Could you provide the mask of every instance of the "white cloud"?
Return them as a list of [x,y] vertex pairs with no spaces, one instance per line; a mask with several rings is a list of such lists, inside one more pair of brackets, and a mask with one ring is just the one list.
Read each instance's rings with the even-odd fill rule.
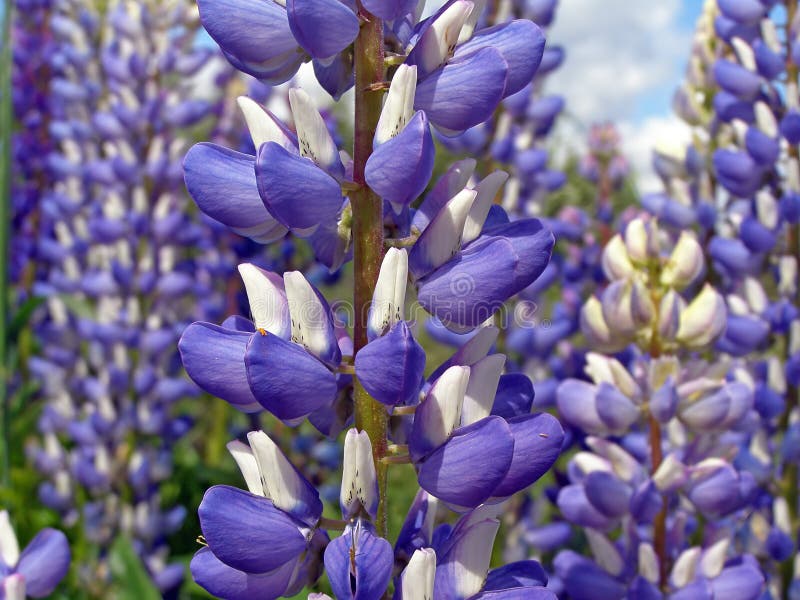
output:
[[548,32],[548,42],[564,46],[567,52],[565,64],[547,82],[548,92],[565,95],[568,115],[561,119],[562,125],[559,138],[573,144],[579,150],[585,147],[583,139],[591,123],[611,120],[619,126],[626,154],[639,178],[639,186],[642,191],[651,191],[659,185],[651,167],[651,153],[659,138],[668,135],[685,135],[686,130],[669,109],[672,91],[679,85],[690,48],[691,32],[680,25],[682,0],[639,1],[621,0],[561,0],[553,27]]
[[563,45],[567,52],[567,58],[562,68],[552,75],[547,88],[566,96],[571,112],[582,121],[607,120],[619,120],[627,118],[635,111],[643,95],[664,85],[664,81],[674,81],[685,63],[689,51],[690,33],[683,30],[680,25],[681,0],[663,0],[659,2],[632,2],[628,0],[563,0],[559,5],[556,21],[548,33],[548,39],[553,43]]
[[677,143],[682,147],[689,143],[691,134],[688,126],[675,115],[648,117],[639,123],[623,122],[619,126],[623,147],[623,153],[629,161],[634,172],[638,174],[637,187],[641,193],[661,191],[663,187],[652,168],[652,150],[664,141],[668,141],[670,145]]

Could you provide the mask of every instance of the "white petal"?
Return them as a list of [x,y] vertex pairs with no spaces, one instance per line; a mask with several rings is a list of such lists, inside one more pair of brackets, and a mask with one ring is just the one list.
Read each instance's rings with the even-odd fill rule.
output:
[[447,568],[453,571],[457,597],[462,598],[469,598],[480,591],[488,572],[494,540],[500,523],[495,519],[488,519],[475,524],[466,531],[448,557]]
[[469,380],[470,368],[463,366],[451,366],[435,381],[424,402],[431,402],[436,410],[431,411],[432,418],[430,423],[426,424],[426,433],[432,444],[437,446],[445,442],[455,428],[459,426],[464,398]]
[[289,100],[297,134],[300,154],[311,159],[322,168],[330,171],[335,177],[341,169],[341,164],[337,148],[331,137],[324,120],[306,92],[299,88],[291,88],[289,92]]
[[262,431],[254,431],[247,434],[249,444],[255,457],[267,497],[271,499],[275,506],[289,512],[297,506],[297,500],[301,498],[306,487],[302,478],[280,449],[268,435]]
[[2,585],[3,596],[4,600],[25,600],[26,596],[26,585],[24,577],[20,574],[15,573],[6,577],[0,585]]
[[652,545],[648,543],[640,543],[638,550],[638,562],[639,572],[645,579],[651,583],[657,584],[660,578],[659,569],[659,560]]
[[487,326],[479,328],[474,336],[458,350],[451,360],[452,364],[469,366],[476,363],[485,357],[495,343],[499,335],[499,329],[494,326]]
[[7,566],[12,567],[16,565],[20,554],[18,542],[14,531],[10,523],[8,512],[4,510],[0,512],[0,557]]
[[424,71],[428,73],[435,69],[444,62],[452,52],[457,44],[462,27],[466,22],[473,9],[473,3],[465,0],[457,0],[434,21],[424,33],[418,42],[423,51],[420,61]]
[[252,140],[256,151],[263,144],[267,142],[274,142],[279,144],[288,150],[297,150],[294,142],[290,139],[268,111],[258,103],[250,98],[245,96],[241,96],[237,98],[237,102],[243,114]]
[[701,548],[693,547],[684,551],[680,554],[673,567],[671,575],[671,580],[676,588],[682,588],[692,581],[695,577],[695,572],[701,552]]
[[408,255],[405,249],[389,248],[382,262],[369,313],[368,330],[371,338],[380,336],[398,322],[403,319],[408,271]]
[[402,600],[433,600],[433,594],[436,564],[436,552],[430,548],[423,548],[415,551],[402,574]]
[[715,578],[721,573],[725,563],[730,542],[730,538],[723,538],[710,546],[704,553],[700,563],[700,569],[704,576],[708,578]]
[[419,252],[423,258],[428,272],[444,264],[458,252],[461,246],[462,235],[468,214],[477,194],[475,190],[464,189],[451,198],[430,223],[418,240],[412,252]]
[[377,126],[375,136],[375,143],[380,144],[394,137],[400,133],[414,114],[413,108],[417,79],[417,67],[403,64],[399,66],[392,79]]
[[261,477],[261,475],[255,455],[249,446],[237,440],[228,443],[226,447],[236,462],[245,480],[248,490],[255,495],[267,496]]
[[251,314],[256,328],[261,329],[283,338],[287,338],[290,334],[289,308],[283,282],[279,275],[261,269],[250,263],[245,263],[238,266],[239,272],[244,284],[250,307]]
[[371,443],[368,435],[365,431],[359,432],[352,427],[346,434],[344,448],[342,482],[340,492],[340,501],[345,517],[353,517],[362,506],[371,516],[375,516],[379,500],[377,478],[374,463]]
[[463,43],[471,39],[478,21],[484,10],[488,0],[472,0],[474,7],[462,28],[458,39],[458,43]]
[[461,422],[462,426],[467,426],[490,415],[500,377],[504,368],[506,359],[505,355],[499,354],[493,354],[470,366],[470,376],[463,403]]
[[331,348],[337,344],[332,331],[330,316],[311,285],[299,271],[284,272],[284,282],[291,320],[291,337],[292,341],[304,346],[308,351],[319,357],[330,356]]
[[608,538],[598,531],[587,527],[584,531],[587,537],[588,542],[596,563],[607,572],[615,576],[621,574],[625,565],[622,557],[614,544]]
[[476,197],[469,211],[463,231],[462,240],[463,245],[477,238],[480,234],[491,207],[494,203],[495,197],[508,178],[508,174],[503,171],[494,171],[484,178],[475,188],[476,193]]

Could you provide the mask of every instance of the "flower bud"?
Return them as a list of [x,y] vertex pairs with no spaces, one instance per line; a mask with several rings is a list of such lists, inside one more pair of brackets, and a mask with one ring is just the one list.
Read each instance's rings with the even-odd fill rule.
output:
[[677,334],[677,340],[691,347],[701,347],[707,345],[722,333],[726,324],[727,311],[723,297],[710,285],[706,284],[703,289],[685,309],[680,312],[680,323]]
[[683,231],[661,274],[661,283],[667,286],[682,289],[691,283],[700,273],[704,267],[703,251],[693,234]]
[[614,280],[627,278],[633,274],[634,268],[628,255],[627,249],[621,237],[618,233],[606,245],[602,254],[602,265],[604,273],[609,280]]
[[377,478],[373,459],[371,443],[368,434],[364,431],[358,432],[355,428],[351,428],[347,433],[344,444],[342,481],[340,495],[340,502],[343,515],[349,518],[355,516],[362,507],[372,518],[376,517],[379,498]]

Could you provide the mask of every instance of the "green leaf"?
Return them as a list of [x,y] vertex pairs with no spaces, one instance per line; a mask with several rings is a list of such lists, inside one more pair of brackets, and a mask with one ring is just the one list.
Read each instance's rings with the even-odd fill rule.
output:
[[31,297],[22,304],[14,315],[9,325],[7,332],[7,339],[9,342],[15,340],[19,334],[28,324],[33,313],[45,300],[43,297]]
[[142,562],[133,549],[130,540],[124,537],[118,537],[112,545],[109,561],[115,590],[114,597],[120,600],[160,600],[161,595],[154,586]]

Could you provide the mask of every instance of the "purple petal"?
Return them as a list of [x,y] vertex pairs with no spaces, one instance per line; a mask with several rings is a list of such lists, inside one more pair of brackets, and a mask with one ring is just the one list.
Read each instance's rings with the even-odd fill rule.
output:
[[568,485],[560,490],[557,500],[558,506],[566,519],[577,525],[584,527],[590,527],[603,530],[608,528],[612,525],[612,521],[593,507],[586,495],[583,485]]
[[255,161],[254,157],[208,143],[201,143],[193,146],[186,155],[183,164],[185,183],[189,193],[202,211],[214,219],[249,237],[256,237],[265,243],[283,237],[286,231],[266,210],[258,193],[255,176]]
[[42,598],[51,594],[60,581],[65,577],[69,568],[71,557],[69,545],[65,535],[60,531],[46,527],[38,533],[23,551],[16,566],[16,572],[24,577],[27,595],[34,598]]
[[521,373],[509,373],[501,376],[493,405],[491,414],[508,419],[515,417],[529,414],[535,397],[533,385],[529,377]]
[[427,185],[433,171],[435,150],[428,122],[424,112],[418,111],[399,134],[377,147],[367,161],[365,169],[366,182],[383,200],[398,204],[409,204],[421,194]]
[[275,570],[267,573],[256,574],[243,572],[233,568],[220,561],[209,548],[203,548],[197,552],[191,560],[190,569],[194,580],[207,591],[213,595],[228,600],[248,600],[254,598],[277,598],[284,595],[295,568],[295,563],[290,561],[282,565]]
[[534,560],[524,560],[507,564],[501,567],[494,569],[489,572],[483,587],[484,591],[498,590],[517,587],[523,587],[546,586],[548,579],[547,575],[540,563]]
[[597,470],[588,474],[583,482],[586,497],[594,508],[610,518],[618,518],[627,513],[632,492],[629,486],[624,483],[611,473]]
[[254,397],[265,408],[282,420],[290,420],[303,417],[333,401],[337,391],[335,375],[318,360],[297,344],[285,341],[274,335],[255,334],[246,348],[245,361],[248,381]]
[[604,425],[613,431],[624,433],[638,420],[640,412],[638,407],[626,396],[613,386],[606,383],[602,383],[598,386],[595,401],[597,413]]
[[222,327],[208,323],[196,322],[186,328],[179,342],[178,347],[183,365],[190,378],[201,388],[207,392],[226,401],[236,408],[245,412],[258,412],[261,408],[250,390],[245,367],[245,353],[252,334]]
[[487,417],[467,427],[458,429],[447,442],[438,448],[419,464],[419,485],[431,494],[444,501],[459,506],[476,507],[490,497],[495,489],[503,480],[512,462],[514,450],[514,440],[509,425],[500,417]]
[[356,354],[355,361],[356,376],[369,394],[378,401],[391,406],[408,404],[415,400],[422,386],[426,357],[423,348],[417,343],[405,321],[400,321],[384,336],[377,338],[369,343]]
[[558,414],[569,424],[589,432],[603,431],[604,427],[598,415],[595,401],[596,387],[585,381],[574,379],[567,379],[559,385],[556,393],[557,397]]
[[559,600],[554,591],[538,586],[533,587],[517,588],[502,590],[495,590],[486,592],[482,592],[472,597],[470,600]]
[[772,137],[764,133],[755,127],[749,127],[745,136],[745,142],[746,148],[751,157],[758,163],[768,167],[773,165],[778,158],[780,153],[780,139],[776,137]]
[[432,123],[441,128],[450,132],[462,131],[480,123],[489,118],[502,98],[505,89],[508,67],[500,52],[492,48],[484,48],[461,59],[452,60],[433,72],[418,84],[415,97],[414,108],[418,110],[424,110]]
[[403,16],[413,11],[417,4],[417,0],[363,0],[362,5],[372,14],[384,20],[391,21]]
[[458,46],[455,54],[456,58],[462,57],[484,48],[493,48],[500,52],[508,66],[508,72],[505,90],[502,97],[508,96],[520,90],[531,82],[541,62],[545,44],[545,38],[540,28],[530,20],[524,19],[518,19],[510,22],[479,30],[470,40]]
[[270,500],[230,486],[216,485],[207,490],[199,507],[198,512],[203,535],[209,547],[216,557],[230,567],[250,573],[264,573],[275,570],[287,563],[294,563],[307,548],[307,540],[300,530],[306,526],[275,507]]
[[497,498],[507,497],[528,487],[548,471],[560,454],[564,436],[564,431],[557,419],[546,413],[539,413],[509,419],[508,424],[514,439],[513,459],[510,468],[502,481],[494,491],[493,496]]
[[765,582],[764,575],[758,567],[750,562],[742,561],[740,564],[724,568],[721,574],[710,582],[713,590],[714,598],[724,598],[728,600],[756,600],[761,597],[761,593]]
[[311,233],[322,223],[335,222],[343,203],[343,200],[339,183],[309,159],[295,155],[275,142],[268,142],[259,148],[255,168],[258,190],[264,205],[271,215],[282,224],[299,234],[306,235]]
[[286,7],[291,31],[299,44],[314,58],[321,59],[332,57],[338,54],[352,43],[358,35],[359,29],[359,19],[350,8],[338,0],[287,0]]
[[535,219],[524,219],[492,229],[467,246],[452,259],[418,281],[418,298],[420,305],[443,322],[473,327],[485,321],[508,299],[532,283],[544,270],[550,258],[554,242],[552,233],[542,227],[541,222]]
[[719,86],[726,91],[743,100],[752,101],[757,95],[761,85],[761,79],[759,75],[734,62],[723,59],[718,59],[714,65],[713,70],[714,77]]
[[757,24],[766,13],[767,9],[764,4],[758,0],[717,0],[717,4],[722,14],[728,18],[742,24]]
[[212,38],[217,42],[234,66],[257,77],[268,74],[272,83],[281,83],[289,79],[301,64],[303,56],[298,50],[298,45],[290,29],[286,9],[274,2],[254,2],[250,0],[199,0],[198,5],[202,24]]
[[[324,557],[325,567],[333,590],[337,599],[372,600],[380,600],[385,592],[391,577],[394,560],[392,548],[388,541],[376,535],[372,525],[360,520],[354,525],[348,525],[340,537],[332,541],[326,549]],[[354,565],[355,573],[351,572]]]
[[570,550],[559,553],[554,562],[556,572],[563,581],[570,598],[574,600],[620,600],[625,597],[626,587],[592,561],[577,555]]

